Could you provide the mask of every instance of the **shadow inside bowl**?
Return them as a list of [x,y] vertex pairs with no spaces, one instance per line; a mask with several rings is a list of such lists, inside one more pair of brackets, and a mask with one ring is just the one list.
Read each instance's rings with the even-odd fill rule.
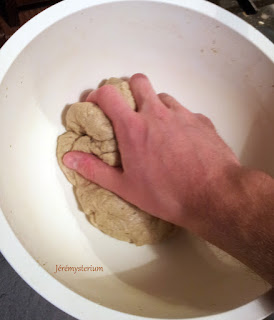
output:
[[[70,280],[69,286],[81,288],[78,292],[85,297],[106,307],[119,311],[144,317],[178,319],[184,317],[198,317],[227,311],[240,306],[250,301],[250,290],[257,286],[257,290],[264,292],[270,287],[239,262],[216,248],[182,230],[176,236],[159,244],[150,247],[156,257],[150,262],[141,266],[122,272],[116,272],[111,275],[98,277],[93,279],[75,280]],[[102,250],[96,245],[90,245],[102,263],[111,269],[112,263],[112,258],[109,251]],[[143,303],[141,299],[136,299],[141,294],[144,300],[151,301],[151,304]],[[135,299],[135,308],[131,307]],[[143,253],[140,249],[140,259]],[[119,252],[116,258],[119,259]],[[131,245],[134,250],[135,245]],[[126,261],[120,263],[126,264]]]

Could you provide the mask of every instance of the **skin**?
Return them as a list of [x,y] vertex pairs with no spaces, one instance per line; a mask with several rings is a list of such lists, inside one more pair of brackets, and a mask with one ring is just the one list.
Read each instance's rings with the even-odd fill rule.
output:
[[138,107],[137,112],[131,110],[118,91],[112,85],[106,85],[90,93],[87,100],[100,106],[113,124],[121,155],[123,168],[110,167],[93,155],[80,152],[69,152],[63,157],[64,164],[69,168],[75,170],[84,177],[111,191],[150,214],[185,228],[224,250],[244,263],[274,286],[274,180],[265,173],[243,167],[231,150],[218,135],[212,122],[205,116],[191,112],[170,96],[163,93],[157,95],[147,77],[141,74],[136,74],[128,81]]

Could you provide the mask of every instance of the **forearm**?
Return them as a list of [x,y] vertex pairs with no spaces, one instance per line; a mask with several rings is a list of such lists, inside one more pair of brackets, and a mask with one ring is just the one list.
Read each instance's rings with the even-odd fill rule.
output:
[[214,198],[211,202],[211,208],[205,221],[193,227],[195,232],[207,240],[235,257],[248,266],[274,286],[274,180],[269,176],[261,172],[244,169],[240,169],[238,174],[233,175],[228,183],[221,186],[216,182]]

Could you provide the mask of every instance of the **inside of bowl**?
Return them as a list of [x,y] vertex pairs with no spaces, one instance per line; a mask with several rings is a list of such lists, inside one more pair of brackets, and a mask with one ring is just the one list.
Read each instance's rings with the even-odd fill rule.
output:
[[[203,113],[212,119],[218,131],[239,157],[242,163],[274,174],[274,152],[272,140],[274,133],[274,115],[273,102],[274,66],[260,50],[238,34],[216,20],[194,11],[170,4],[134,1],[113,3],[96,6],[77,12],[59,21],[42,32],[21,52],[9,70],[0,86],[0,130],[1,156],[0,179],[0,205],[11,227],[28,252],[52,275],[74,291],[94,302],[110,308],[131,314],[159,318],[178,318],[202,316],[227,311],[251,301],[268,290],[269,286],[237,261],[221,251],[183,230],[173,238],[158,245],[139,247],[110,238],[91,226],[77,205],[72,187],[64,177],[57,164],[55,152],[57,136],[64,132],[60,114],[66,105],[78,101],[85,90],[95,88],[101,80],[112,76],[127,77],[137,72],[143,72],[149,76],[158,92],[168,92],[192,111]],[[76,271],[60,267],[102,267],[104,271]]]

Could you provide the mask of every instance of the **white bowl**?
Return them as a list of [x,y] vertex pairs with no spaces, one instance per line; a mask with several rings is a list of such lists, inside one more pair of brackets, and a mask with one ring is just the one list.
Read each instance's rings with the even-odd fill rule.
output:
[[[274,310],[268,285],[230,257],[185,232],[160,245],[139,247],[110,238],[91,226],[77,206],[71,185],[67,182],[57,165],[55,153],[57,136],[64,131],[61,121],[61,113],[66,104],[77,101],[84,90],[95,87],[102,79],[112,76],[120,77],[142,72],[149,76],[158,92],[167,91],[193,111],[204,113],[212,119],[221,135],[244,163],[274,174],[274,111],[273,107],[274,93],[274,49],[272,44],[252,27],[224,10],[204,1],[180,0],[149,1],[98,1],[80,0],[61,2],[35,17],[18,31],[0,51],[0,144],[1,148],[0,183],[0,243],[3,254],[18,273],[39,293],[62,310],[80,319],[140,319],[147,318],[184,319],[194,317],[206,319],[260,319]],[[103,266],[104,272],[56,272],[56,266]]]

